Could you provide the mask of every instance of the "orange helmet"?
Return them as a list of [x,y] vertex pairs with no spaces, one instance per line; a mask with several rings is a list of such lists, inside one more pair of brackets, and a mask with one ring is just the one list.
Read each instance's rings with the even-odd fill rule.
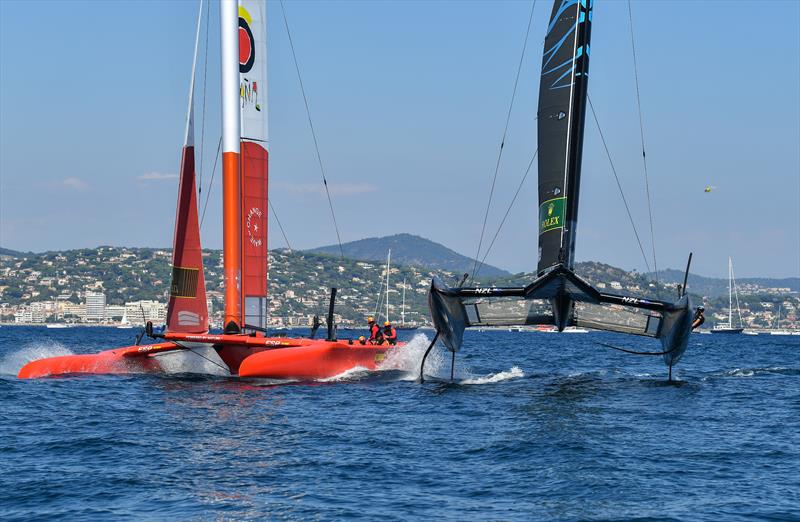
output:
[[368,323],[372,323],[376,321],[375,320],[373,316],[369,316],[368,319]]
[[386,321],[385,323],[384,321],[384,326],[391,326],[391,322],[390,321]]
[[361,335],[363,336],[359,336],[358,340],[360,341],[364,341],[366,339],[365,336]]

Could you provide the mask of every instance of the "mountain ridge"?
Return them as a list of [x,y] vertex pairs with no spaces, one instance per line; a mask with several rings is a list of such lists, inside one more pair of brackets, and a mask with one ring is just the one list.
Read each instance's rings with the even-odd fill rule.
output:
[[[411,266],[417,266],[433,269],[452,271],[460,273],[472,272],[475,260],[459,253],[441,244],[419,236],[406,233],[387,236],[366,238],[341,244],[346,258],[377,262],[386,262],[388,249],[391,249],[391,264]],[[504,277],[511,276],[510,272],[484,263],[479,272],[480,277]],[[327,245],[306,250],[308,252],[340,256],[340,251],[339,245]]]

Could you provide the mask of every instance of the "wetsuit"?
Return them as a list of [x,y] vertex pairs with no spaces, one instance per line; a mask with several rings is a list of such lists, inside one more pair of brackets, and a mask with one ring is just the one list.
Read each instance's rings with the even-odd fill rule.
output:
[[703,324],[705,320],[704,313],[704,312],[700,310],[696,310],[693,320],[691,328],[692,330],[697,328]]
[[383,340],[383,335],[379,326],[375,323],[373,323],[370,328],[370,336],[368,340],[369,344],[382,344]]
[[393,327],[389,326],[390,327],[385,327],[383,334],[384,339],[388,342],[389,345],[395,345],[397,341],[397,332]]

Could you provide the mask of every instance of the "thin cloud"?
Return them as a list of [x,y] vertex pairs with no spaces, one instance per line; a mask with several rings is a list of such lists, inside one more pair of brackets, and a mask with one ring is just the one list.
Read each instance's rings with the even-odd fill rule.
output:
[[[371,184],[362,183],[356,184],[335,184],[329,183],[328,188],[332,196],[351,196],[374,192],[379,188]],[[277,189],[282,189],[291,192],[301,194],[313,194],[324,195],[325,191],[324,186],[320,183],[306,183],[294,184],[293,183],[275,183],[273,186]]]
[[67,177],[56,184],[59,186],[79,190],[83,190],[89,187],[87,182],[76,177]]
[[138,181],[156,181],[177,179],[179,175],[168,173],[162,173],[154,171],[152,172],[146,173],[137,177]]

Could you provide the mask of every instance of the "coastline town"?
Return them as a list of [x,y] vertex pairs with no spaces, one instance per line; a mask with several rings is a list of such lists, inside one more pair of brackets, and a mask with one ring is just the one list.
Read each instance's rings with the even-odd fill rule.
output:
[[[4,253],[0,258],[0,324],[142,326],[147,320],[159,325],[165,323],[171,251],[167,249],[101,247],[97,248],[37,254]],[[338,286],[336,323],[343,327],[362,327],[365,316],[386,314],[385,283],[387,267],[384,263],[337,258],[319,254],[274,250],[270,255],[269,326],[274,327],[304,327],[312,324],[314,315],[324,316],[331,286]],[[743,281],[737,285],[739,299],[733,301],[734,323],[739,324],[751,330],[797,329],[800,294],[787,287],[771,287]],[[435,275],[451,280],[459,278],[456,272],[401,265],[389,268],[389,313],[392,320],[415,326],[429,325],[426,297],[431,278]],[[613,292],[653,293],[655,284],[642,275],[595,263],[583,263],[583,275],[602,289]],[[206,268],[207,304],[212,325],[219,326],[222,321],[222,259],[219,251],[209,250],[203,252]],[[726,290],[702,297],[708,310],[706,327],[728,322],[728,302]],[[678,284],[668,282],[661,287],[662,292],[674,292]],[[513,286],[516,275],[496,284]]]

